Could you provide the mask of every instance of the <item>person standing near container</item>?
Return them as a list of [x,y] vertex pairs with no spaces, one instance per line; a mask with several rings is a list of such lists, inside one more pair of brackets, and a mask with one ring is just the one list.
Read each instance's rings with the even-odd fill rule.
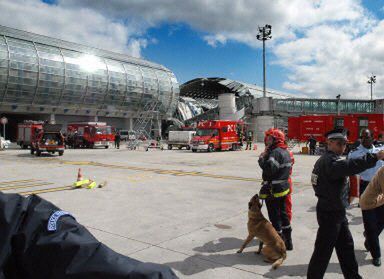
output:
[[309,151],[310,155],[315,155],[316,146],[317,142],[315,137],[312,135],[311,135],[308,140],[309,146]]

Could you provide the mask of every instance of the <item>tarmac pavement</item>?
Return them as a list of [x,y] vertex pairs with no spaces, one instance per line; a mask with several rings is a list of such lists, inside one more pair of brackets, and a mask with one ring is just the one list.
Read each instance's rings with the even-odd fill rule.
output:
[[[256,151],[241,151],[208,153],[202,152],[194,153],[184,150],[169,150],[129,151],[123,145],[121,149],[66,150],[63,157],[47,155],[39,158],[29,154],[29,150],[7,150],[0,153],[0,190],[7,192],[35,192],[65,210],[70,212],[100,240],[122,254],[139,260],[167,264],[182,278],[301,278],[306,276],[307,266],[312,253],[317,230],[315,211],[316,199],[310,183],[310,175],[317,156],[300,155],[296,151],[293,175],[294,186],[293,201],[293,236],[294,250],[288,252],[288,258],[278,270],[272,270],[271,265],[264,262],[261,255],[254,254],[259,242],[255,240],[240,254],[236,253],[247,235],[247,206],[249,199],[260,189],[261,171],[257,163],[258,155],[263,148],[262,144]],[[383,267],[374,267],[370,261],[372,257],[364,250],[361,211],[354,203],[348,211],[350,226],[355,242],[355,251],[363,278],[382,278]],[[77,177],[77,169],[82,168],[83,178],[90,178],[99,183],[107,181],[107,186],[103,188],[68,190]],[[335,252],[328,267],[325,278],[343,278]],[[267,216],[265,206],[262,211]]]

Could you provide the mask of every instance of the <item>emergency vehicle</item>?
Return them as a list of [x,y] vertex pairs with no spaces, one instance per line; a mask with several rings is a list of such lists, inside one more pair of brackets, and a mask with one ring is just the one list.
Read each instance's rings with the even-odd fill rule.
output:
[[291,141],[293,139],[302,142],[307,142],[311,134],[320,144],[324,144],[326,140],[324,136],[325,133],[336,128],[344,128],[348,130],[348,144],[353,144],[358,139],[362,129],[368,129],[372,131],[375,139],[380,133],[384,132],[384,114],[346,114],[344,115],[305,115],[288,118],[288,137]]
[[62,128],[61,124],[44,124],[41,129],[36,132],[32,137],[31,146],[30,150],[31,154],[35,154],[40,157],[43,152],[54,154],[58,152],[59,156],[63,156],[65,147],[64,142],[64,138],[61,132],[61,128]]
[[194,153],[198,150],[205,150],[211,152],[217,150],[237,150],[241,145],[241,136],[243,128],[243,122],[239,121],[217,120],[210,120],[206,121],[198,122],[195,136],[191,139],[191,148]]
[[85,148],[90,148],[101,147],[108,148],[113,145],[115,137],[113,133],[112,127],[108,125],[104,122],[79,122],[77,123],[71,123],[67,125],[67,141],[68,145],[74,148],[84,147]]
[[31,142],[34,137],[35,137],[37,132],[43,129],[43,121],[38,121],[26,120],[22,123],[18,123],[17,138],[17,143],[21,148],[25,149],[31,146]]

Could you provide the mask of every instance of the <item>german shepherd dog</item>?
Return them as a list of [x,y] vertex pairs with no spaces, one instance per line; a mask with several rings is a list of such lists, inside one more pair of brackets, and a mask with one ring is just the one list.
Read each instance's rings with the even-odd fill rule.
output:
[[272,263],[272,268],[275,269],[279,267],[283,262],[286,258],[286,248],[285,244],[283,240],[272,225],[263,215],[261,211],[262,204],[261,203],[258,194],[253,196],[248,204],[249,209],[248,214],[248,236],[240,249],[237,253],[241,253],[247,245],[251,242],[254,237],[260,239],[259,250],[255,253],[260,254],[260,252],[265,256],[264,261],[267,262]]

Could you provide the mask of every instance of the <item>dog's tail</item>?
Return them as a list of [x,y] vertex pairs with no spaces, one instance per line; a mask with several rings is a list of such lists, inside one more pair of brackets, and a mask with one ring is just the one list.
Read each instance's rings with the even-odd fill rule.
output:
[[276,269],[280,266],[281,266],[283,262],[286,258],[286,252],[283,252],[282,257],[278,259],[272,264],[272,268],[275,269]]

